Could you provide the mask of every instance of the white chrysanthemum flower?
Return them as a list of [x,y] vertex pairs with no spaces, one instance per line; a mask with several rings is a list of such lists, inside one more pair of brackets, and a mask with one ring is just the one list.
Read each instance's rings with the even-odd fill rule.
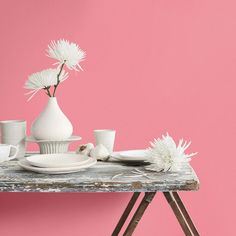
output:
[[48,45],[47,55],[52,58],[58,60],[58,62],[54,64],[62,65],[63,63],[71,70],[73,69],[77,71],[82,70],[83,70],[79,63],[84,59],[86,54],[78,45],[74,43],[70,43],[69,41],[63,39],[56,41],[52,41],[50,45]]
[[[24,88],[31,90],[33,90],[27,93],[27,94],[31,94],[31,95],[28,100],[30,100],[36,93],[42,89],[44,89],[48,88],[57,84],[57,77],[60,71],[59,69],[46,69],[41,71],[30,75],[28,78],[28,79],[25,84]],[[66,73],[63,69],[59,77],[59,81],[60,83],[64,81],[68,78],[68,73]]]
[[176,146],[176,144],[172,137],[171,137],[167,134],[165,137],[163,134],[162,138],[154,139],[154,142],[151,142],[151,146],[148,150],[148,154],[150,157],[150,162],[154,163],[155,165],[156,170],[163,171],[167,171],[169,170],[174,171],[178,171],[183,163],[186,162],[190,161],[192,156],[196,155],[198,153],[185,154],[185,150],[190,146],[191,142],[184,142],[182,138]]

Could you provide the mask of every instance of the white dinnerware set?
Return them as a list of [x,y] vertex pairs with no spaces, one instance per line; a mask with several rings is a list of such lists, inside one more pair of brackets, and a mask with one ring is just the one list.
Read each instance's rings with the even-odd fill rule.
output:
[[96,146],[95,146],[91,143],[79,146],[76,152],[82,154],[86,153],[85,154],[92,157],[102,161],[117,161],[129,164],[136,164],[146,162],[148,162],[149,158],[148,156],[148,152],[146,149],[142,150],[135,150],[119,151],[113,152],[114,143],[115,139],[115,131],[113,130],[94,130],[94,134],[96,142]]
[[[68,152],[68,146],[70,142],[80,140],[81,136],[71,136],[67,141],[38,140],[31,136],[26,138],[26,121],[22,120],[9,120],[7,121],[0,121],[1,140],[0,149],[0,162],[8,161],[17,158],[19,166],[26,170],[44,174],[61,174],[72,173],[82,171],[96,164],[97,160],[106,161],[118,161],[126,163],[142,163],[148,161],[147,154],[147,150],[133,150],[117,152],[113,152],[116,131],[107,129],[94,130],[95,146],[91,143],[78,146],[76,152]],[[34,154],[29,156],[25,156],[26,150],[26,142],[35,142],[39,144],[40,154]]]
[[96,164],[97,160],[94,158],[89,157],[85,155],[69,153],[69,154],[65,153],[65,154],[60,153],[58,154],[46,154],[34,155],[27,157],[19,162],[19,165],[26,170],[44,174],[62,174],[78,172],[82,170],[86,169]]

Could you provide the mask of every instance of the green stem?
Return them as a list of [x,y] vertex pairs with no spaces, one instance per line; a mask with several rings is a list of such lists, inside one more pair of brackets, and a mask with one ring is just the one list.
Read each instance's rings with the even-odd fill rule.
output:
[[61,74],[66,61],[64,61],[64,62],[61,66],[60,70],[57,76],[57,83],[58,84],[54,85],[53,97],[55,97],[56,90],[58,86],[60,83],[60,76]]

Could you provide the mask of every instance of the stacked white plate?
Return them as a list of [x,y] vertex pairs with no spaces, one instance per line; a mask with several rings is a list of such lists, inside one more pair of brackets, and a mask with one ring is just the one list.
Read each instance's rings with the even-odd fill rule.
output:
[[24,159],[19,161],[18,164],[23,168],[27,170],[39,173],[48,174],[59,174],[72,173],[80,171],[92,166],[97,162],[95,158],[92,158],[85,155],[77,154],[70,154],[64,153],[66,154],[54,154],[34,155],[27,157]]
[[116,160],[129,163],[137,163],[148,162],[149,160],[148,151],[146,150],[130,150],[126,151],[114,152],[111,154],[111,158],[112,157]]

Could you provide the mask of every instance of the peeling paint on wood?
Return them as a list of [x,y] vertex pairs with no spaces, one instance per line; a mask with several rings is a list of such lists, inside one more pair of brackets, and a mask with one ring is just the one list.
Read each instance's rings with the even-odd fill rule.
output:
[[[164,192],[169,191],[186,191],[197,190],[199,186],[199,181],[191,166],[187,164],[182,167],[181,171],[177,172],[158,173],[146,171],[144,166],[127,166],[121,163],[115,162],[99,162],[94,166],[88,169],[75,173],[59,175],[52,175],[40,174],[24,170],[18,166],[17,161],[8,161],[0,164],[0,191],[3,192],[153,192],[160,191]],[[135,168],[148,174],[149,178],[143,177],[127,178],[121,175],[114,179],[112,177],[120,173],[130,174]]]

